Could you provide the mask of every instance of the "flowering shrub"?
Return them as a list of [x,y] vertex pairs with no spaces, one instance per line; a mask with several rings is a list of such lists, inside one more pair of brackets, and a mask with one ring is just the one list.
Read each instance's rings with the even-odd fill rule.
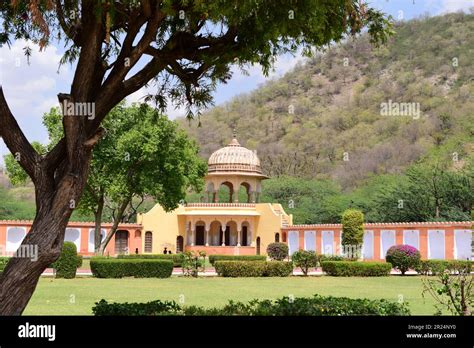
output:
[[420,262],[420,253],[415,247],[408,245],[396,245],[389,248],[386,255],[386,261],[392,264],[392,266],[400,271],[404,275],[407,270],[417,268]]
[[279,242],[274,242],[276,243],[270,243],[267,248],[267,253],[269,257],[273,260],[281,261],[288,257],[288,255],[289,249],[287,244]]
[[198,271],[204,272],[205,268],[205,261],[206,253],[203,251],[189,251],[185,252],[179,254],[181,258],[181,262],[183,273],[186,276],[198,277]]

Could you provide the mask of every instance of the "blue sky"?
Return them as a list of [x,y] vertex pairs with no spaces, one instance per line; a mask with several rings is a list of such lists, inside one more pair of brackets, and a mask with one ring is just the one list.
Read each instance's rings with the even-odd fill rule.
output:
[[[13,113],[28,139],[32,141],[48,142],[47,133],[41,122],[43,113],[47,112],[52,106],[59,106],[56,94],[69,92],[73,73],[71,66],[63,66],[58,74],[58,64],[63,52],[61,45],[51,45],[44,52],[39,52],[37,47],[32,46],[34,52],[29,66],[22,52],[25,42],[15,42],[10,49],[6,46],[0,48],[0,83],[3,87],[6,98]],[[474,7],[474,0],[367,0],[370,5],[381,10],[399,20],[409,20],[427,14],[432,16],[462,10],[468,12],[469,8]],[[247,76],[243,74],[237,69],[233,69],[234,75],[228,83],[218,86],[214,96],[215,103],[218,105],[230,100],[233,96],[251,91],[269,79],[278,77],[289,71],[299,62],[305,60],[300,56],[283,55],[279,58],[275,65],[274,70],[269,77],[265,77],[258,66],[249,67]],[[184,111],[170,107],[167,114],[172,118],[183,115]],[[0,138],[0,165],[3,165],[3,156],[9,151]],[[128,98],[129,101],[139,101],[144,94],[144,90],[140,90]]]

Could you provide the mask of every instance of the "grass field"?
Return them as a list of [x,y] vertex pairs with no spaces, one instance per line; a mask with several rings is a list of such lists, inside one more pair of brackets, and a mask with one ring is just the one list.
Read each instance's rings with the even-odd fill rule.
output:
[[276,298],[291,294],[295,296],[310,296],[314,294],[378,299],[383,298],[398,302],[400,295],[408,304],[413,315],[432,315],[435,311],[433,300],[429,296],[424,300],[421,295],[421,278],[417,276],[400,276],[361,278],[356,277],[344,278],[323,276],[323,277],[255,278],[196,278],[173,277],[166,279],[99,279],[90,277],[78,278],[72,280],[41,278],[37,288],[24,314],[31,315],[92,315],[91,309],[95,302],[103,298],[107,300],[119,302],[141,302],[159,299],[180,301],[184,297],[184,305],[223,306],[229,299],[244,301],[255,299]]

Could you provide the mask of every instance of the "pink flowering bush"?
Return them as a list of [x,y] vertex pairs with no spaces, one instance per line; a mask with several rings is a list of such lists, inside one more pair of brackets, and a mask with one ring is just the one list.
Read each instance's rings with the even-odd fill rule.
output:
[[395,245],[390,248],[387,252],[386,257],[386,261],[392,264],[392,266],[400,271],[403,275],[410,269],[415,269],[419,265],[421,257],[419,251],[415,247],[408,245]]

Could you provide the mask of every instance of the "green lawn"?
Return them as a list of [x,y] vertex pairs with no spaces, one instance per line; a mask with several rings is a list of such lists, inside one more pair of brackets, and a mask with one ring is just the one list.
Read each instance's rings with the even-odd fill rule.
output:
[[69,280],[42,277],[25,313],[31,315],[90,315],[93,303],[103,298],[107,300],[119,302],[141,302],[159,299],[180,301],[184,297],[184,305],[223,306],[229,299],[246,301],[256,298],[276,298],[291,294],[295,296],[310,296],[315,294],[352,297],[357,298],[383,298],[398,302],[400,294],[409,303],[412,314],[431,315],[435,312],[433,299],[427,297],[424,301],[421,295],[421,278],[417,276],[400,276],[361,278],[357,277],[343,278],[323,276],[323,277],[254,278],[196,278],[173,277],[166,279],[99,279],[86,277]]

